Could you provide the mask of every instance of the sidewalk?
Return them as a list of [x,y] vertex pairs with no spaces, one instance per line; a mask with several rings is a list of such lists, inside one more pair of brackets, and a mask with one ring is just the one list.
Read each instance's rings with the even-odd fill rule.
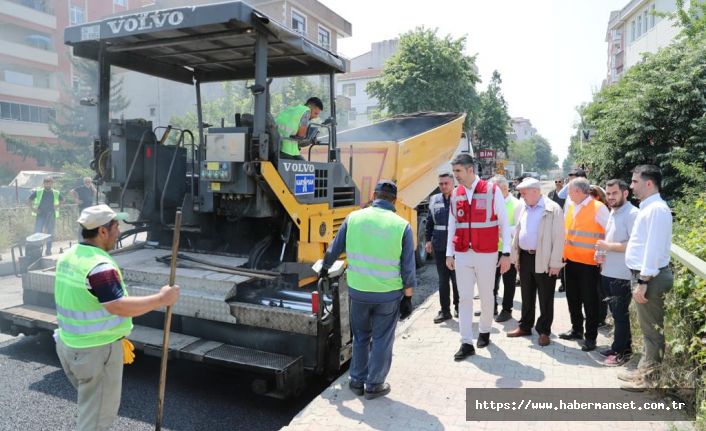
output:
[[[294,418],[284,431],[314,430],[402,430],[406,431],[429,430],[568,430],[572,431],[604,429],[617,430],[693,430],[691,422],[634,422],[622,421],[600,422],[467,422],[465,416],[466,388],[619,388],[619,380],[615,376],[626,367],[605,367],[600,362],[602,358],[598,352],[583,353],[576,342],[561,340],[555,335],[570,329],[570,321],[564,293],[556,292],[553,332],[550,345],[543,348],[538,346],[536,333],[531,337],[509,338],[504,333],[515,328],[519,317],[520,291],[518,287],[515,299],[514,319],[501,323],[493,323],[490,347],[476,350],[476,355],[461,362],[454,362],[453,355],[460,345],[457,318],[437,325],[432,322],[438,310],[438,293],[431,296],[415,311],[410,319],[398,326],[391,371],[387,379],[393,391],[386,397],[369,401],[354,395],[347,387],[348,373],[341,376]],[[608,332],[601,329],[597,342],[599,347],[609,345]],[[474,317],[474,333],[477,337],[478,317]],[[474,308],[479,309],[479,301],[475,300]]]

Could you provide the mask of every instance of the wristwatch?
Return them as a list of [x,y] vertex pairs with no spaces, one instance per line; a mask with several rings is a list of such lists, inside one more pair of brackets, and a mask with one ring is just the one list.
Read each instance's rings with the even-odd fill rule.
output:
[[510,255],[510,253],[503,252],[502,255],[502,256],[507,257],[511,256]]

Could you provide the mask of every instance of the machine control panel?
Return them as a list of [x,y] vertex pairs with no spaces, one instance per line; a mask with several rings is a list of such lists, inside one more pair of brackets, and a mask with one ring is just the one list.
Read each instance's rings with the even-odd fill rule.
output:
[[233,180],[232,163],[220,161],[206,161],[202,162],[200,178],[207,181],[214,182],[229,182]]

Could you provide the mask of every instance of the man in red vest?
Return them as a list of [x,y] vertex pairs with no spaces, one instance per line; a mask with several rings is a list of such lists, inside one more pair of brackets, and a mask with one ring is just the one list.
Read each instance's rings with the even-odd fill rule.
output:
[[[459,324],[462,344],[454,359],[459,361],[475,353],[472,330],[474,285],[478,285],[481,307],[477,347],[482,348],[488,345],[494,310],[494,297],[493,292],[496,267],[500,266],[501,275],[510,269],[510,257],[511,235],[501,190],[493,184],[481,179],[475,174],[473,158],[468,154],[459,154],[451,162],[454,175],[459,184],[452,193],[448,226],[448,237],[446,255],[446,263],[450,270],[456,270],[459,298]],[[498,260],[498,238],[502,239],[503,247],[501,255]]]

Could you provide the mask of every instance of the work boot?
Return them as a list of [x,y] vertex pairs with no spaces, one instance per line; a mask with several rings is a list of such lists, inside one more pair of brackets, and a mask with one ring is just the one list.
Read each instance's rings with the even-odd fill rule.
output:
[[471,356],[475,354],[475,350],[472,344],[462,343],[462,344],[459,350],[455,353],[454,358],[455,361],[460,361],[464,359],[469,356]]
[[495,322],[501,323],[511,319],[512,317],[511,311],[503,310],[495,317]]
[[622,372],[617,374],[617,378],[622,381],[627,382],[631,382],[642,378],[641,373],[640,373],[636,370],[630,370],[628,371]]
[[490,343],[489,337],[489,333],[480,333],[478,337],[477,343],[477,347],[479,348],[483,348],[489,345]]
[[389,383],[383,383],[371,389],[365,389],[365,400],[369,400],[384,396],[390,393],[391,389]]
[[440,311],[437,315],[433,320],[434,324],[439,324],[443,322],[452,318],[451,314],[447,312]]

